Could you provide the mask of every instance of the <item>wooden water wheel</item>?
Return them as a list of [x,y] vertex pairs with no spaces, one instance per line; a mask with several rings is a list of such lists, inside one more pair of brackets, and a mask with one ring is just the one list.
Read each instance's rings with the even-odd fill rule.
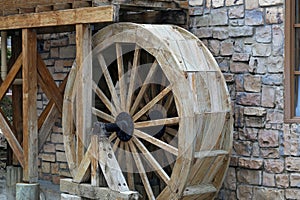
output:
[[[144,25],[129,23],[118,23],[106,27],[93,36],[92,43],[92,50],[80,67],[74,65],[70,73],[65,93],[63,113],[63,123],[64,141],[67,159],[74,182],[90,181],[93,186],[103,186],[107,185],[113,190],[120,191],[138,191],[142,199],[212,199],[216,195],[220,188],[229,163],[229,156],[232,140],[232,120],[230,102],[224,79],[215,60],[206,47],[193,35],[180,27],[169,25]],[[96,133],[99,127],[106,133],[100,137]],[[99,181],[99,174],[105,177],[105,181]],[[100,166],[102,172],[94,170]]]

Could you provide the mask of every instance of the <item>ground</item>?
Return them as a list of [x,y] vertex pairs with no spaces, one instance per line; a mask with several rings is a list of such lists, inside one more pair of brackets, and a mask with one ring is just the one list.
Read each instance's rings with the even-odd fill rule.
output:
[[[39,181],[40,185],[41,192],[40,199],[43,200],[55,200],[60,199],[59,185],[55,185],[48,181]],[[0,169],[0,200],[13,200],[14,198],[13,196],[9,194],[9,190],[10,189],[6,188],[6,172],[4,169]]]

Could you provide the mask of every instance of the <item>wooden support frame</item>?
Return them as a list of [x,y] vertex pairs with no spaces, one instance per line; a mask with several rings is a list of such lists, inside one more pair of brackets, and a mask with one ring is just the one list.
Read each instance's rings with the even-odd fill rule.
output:
[[[90,25],[78,24],[76,26],[76,62],[78,69],[78,94],[76,104],[77,102],[77,109],[79,109],[80,116],[76,116],[78,120],[76,126],[77,130],[80,132],[80,136],[77,142],[78,144],[77,163],[79,164],[83,158],[85,152],[85,148],[90,144],[89,138],[86,137],[91,130],[92,127],[85,126],[88,124],[91,124],[92,116],[91,109],[92,90],[87,90],[83,85],[88,85],[92,88],[92,77],[91,79],[92,71],[92,64],[91,57],[88,55],[91,51],[91,34]],[[86,64],[88,66],[82,66]]]
[[56,26],[68,25],[81,24],[107,22],[112,22],[114,18],[114,6],[106,6],[83,8],[64,10],[47,12],[37,13],[24,14],[9,16],[0,17],[0,30],[7,30],[29,28],[43,27]]
[[89,184],[81,183],[76,183],[71,180],[73,179],[61,179],[60,182],[60,191],[86,198],[95,199],[99,199],[120,200],[127,200],[138,199],[140,195],[136,192],[120,192],[112,190],[106,187],[95,187]]
[[[38,152],[41,150],[48,137],[55,122],[58,117],[61,116],[63,92],[67,81],[67,75],[66,77],[59,87],[57,87],[51,75],[41,57],[33,49],[27,50],[34,47],[33,39],[30,39],[29,43],[33,43],[32,47],[28,47],[28,42],[24,42],[23,51],[27,52],[26,57],[22,52],[18,55],[7,76],[0,86],[0,100],[4,97],[8,88],[12,86],[13,90],[13,95],[14,103],[13,101],[14,114],[13,125],[10,124],[0,108],[0,125],[5,136],[15,156],[14,163],[16,166],[19,162],[24,169],[29,169],[29,162],[25,162],[29,155],[27,155],[30,150],[26,149],[30,142],[28,138],[28,134],[32,135],[32,132],[27,130],[23,134],[23,129],[25,126],[29,127],[32,124],[36,125],[36,120],[38,125]],[[34,92],[31,92],[28,96],[29,87],[34,88],[35,91],[38,83],[44,92],[45,92],[50,101],[37,120],[37,114],[33,117],[28,115],[28,106],[23,109],[23,103],[29,104],[33,106],[32,109],[36,111],[36,107],[34,103],[37,99],[30,98]],[[29,73],[27,79],[23,79],[23,81],[27,81],[27,87],[25,83],[25,91],[21,85],[13,85],[14,80],[18,77],[22,65],[25,66],[30,66],[30,72],[23,71],[23,78],[25,73]],[[32,71],[35,67],[36,75],[39,79],[35,78],[32,79]],[[23,33],[23,40],[29,39],[28,33]],[[30,99],[25,101],[19,101],[24,98],[22,93],[26,94],[25,98]],[[27,115],[28,119],[21,116],[24,111]],[[26,137],[23,143],[23,149],[21,145],[22,139],[26,134]],[[36,58],[35,64],[32,63],[32,58]],[[27,125],[23,125],[23,117]],[[32,84],[30,87],[28,81]],[[35,52],[37,56],[33,56]],[[27,58],[30,54],[31,58]],[[33,144],[37,144],[35,140]],[[32,144],[29,148],[33,148]],[[30,34],[35,34],[34,32]],[[30,64],[23,64],[28,63]]]
[[23,182],[36,183],[38,180],[38,140],[37,105],[36,103],[37,95],[37,42],[36,33],[32,30],[26,29],[22,29],[22,40],[23,70],[22,69],[23,80],[23,142],[24,157],[23,178]]

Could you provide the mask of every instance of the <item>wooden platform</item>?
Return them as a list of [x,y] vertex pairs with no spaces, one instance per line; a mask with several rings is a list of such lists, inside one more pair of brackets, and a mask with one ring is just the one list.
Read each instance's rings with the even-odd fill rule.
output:
[[[1,0],[0,5],[0,30],[10,30],[26,28],[35,28],[48,27],[47,31],[41,31],[41,33],[46,32],[48,33],[52,31],[57,32],[74,31],[74,27],[61,28],[63,26],[67,26],[80,23],[93,23],[97,24],[96,29],[102,28],[101,22],[116,22],[120,21],[125,22],[171,24],[186,26],[188,18],[187,12],[188,10],[188,0],[125,0],[114,0],[110,1],[106,0],[30,0],[17,0],[13,1],[5,0]],[[60,31],[56,26],[59,26]]]
[[0,15],[4,16],[11,15],[31,13],[47,12],[52,11],[71,9],[100,6],[107,5],[119,5],[122,7],[138,7],[140,10],[144,8],[146,9],[153,8],[164,10],[169,9],[177,9],[188,8],[188,0],[125,0],[114,0],[110,1],[106,0],[13,0],[15,1],[7,0],[2,0],[0,3]]
[[112,200],[116,199],[125,200],[130,200],[137,199],[139,195],[138,194],[137,192],[126,192],[122,193],[114,191],[106,187],[95,187],[89,184],[87,184],[81,183],[81,184],[72,182],[72,179],[61,179],[60,184],[60,188],[61,192],[65,192],[74,195],[91,199],[108,199]]

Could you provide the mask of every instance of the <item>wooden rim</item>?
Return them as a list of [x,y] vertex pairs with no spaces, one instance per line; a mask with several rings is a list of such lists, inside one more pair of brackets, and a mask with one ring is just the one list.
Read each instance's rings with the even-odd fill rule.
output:
[[[71,175],[75,178],[80,164],[77,160],[78,140],[83,140],[79,134],[76,126],[81,113],[76,109],[77,98],[87,98],[79,95],[75,80],[85,80],[86,85],[91,86],[90,97],[86,99],[88,112],[92,115],[87,122],[100,121],[107,123],[115,123],[118,115],[124,112],[130,115],[134,124],[133,137],[126,142],[115,132],[109,138],[130,190],[139,190],[136,179],[140,181],[148,199],[180,199],[189,184],[199,184],[203,178],[198,177],[196,181],[191,181],[191,176],[197,177],[200,168],[193,165],[196,161],[200,166],[208,162],[205,155],[202,159],[194,158],[195,152],[203,150],[209,152],[215,148],[225,150],[227,154],[218,155],[210,161],[211,165],[218,161],[225,165],[225,171],[218,166],[210,177],[216,176],[222,179],[228,166],[228,155],[232,134],[229,97],[226,89],[225,82],[214,59],[200,41],[184,30],[175,26],[159,25],[140,25],[129,23],[120,23],[111,25],[99,31],[93,38],[93,53],[86,59],[91,65],[91,83],[84,77],[86,72],[83,66],[79,69],[74,65],[70,73],[65,93],[63,113],[69,113],[63,116],[63,127],[65,148]],[[213,135],[215,140],[206,144],[198,138],[206,136],[199,130],[210,132],[219,132]],[[186,52],[187,48],[191,48],[200,56],[199,60],[194,58]],[[207,121],[211,119],[219,119],[219,128],[210,128],[216,125]],[[154,191],[153,180],[160,182],[158,192]],[[213,95],[211,89],[215,89],[221,94]],[[89,128],[87,132],[91,132],[92,124],[85,125]],[[210,100],[215,97],[220,99],[213,102]],[[203,88],[198,88],[197,84],[203,84]],[[219,189],[219,182],[215,187]],[[201,102],[195,103],[195,99]],[[211,195],[217,193],[212,191]]]

